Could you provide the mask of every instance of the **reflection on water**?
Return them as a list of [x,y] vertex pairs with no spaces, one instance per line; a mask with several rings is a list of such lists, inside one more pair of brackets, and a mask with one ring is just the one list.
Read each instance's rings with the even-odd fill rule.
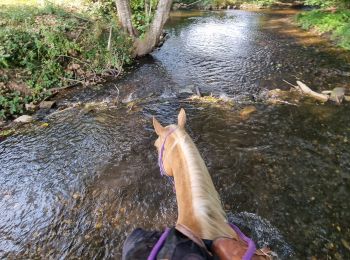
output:
[[[13,136],[0,143],[0,255],[5,258],[120,258],[121,247],[126,235],[135,227],[160,230],[175,223],[176,217],[176,201],[171,185],[160,176],[157,166],[157,156],[153,144],[156,137],[151,127],[151,116],[155,115],[164,124],[174,123],[179,107],[184,107],[188,115],[188,129],[206,162],[230,219],[237,223],[261,245],[269,244],[283,259],[289,259],[291,254],[300,259],[314,256],[318,259],[336,258],[348,259],[350,255],[347,246],[350,240],[349,212],[350,174],[350,149],[349,106],[318,105],[310,102],[299,106],[270,106],[256,102],[257,111],[247,119],[240,117],[239,111],[247,98],[251,101],[263,88],[282,84],[282,79],[299,79],[325,90],[330,82],[335,86],[348,86],[349,78],[343,72],[349,71],[349,64],[342,59],[315,46],[307,47],[299,46],[299,40],[283,33],[278,26],[270,27],[273,20],[286,14],[233,11],[220,13],[180,14],[172,17],[168,25],[170,37],[161,49],[156,51],[153,56],[142,60],[124,78],[102,88],[84,89],[63,95],[58,101],[59,106],[81,101],[106,101],[106,106],[79,106],[48,117],[49,127],[33,127],[26,133]],[[184,99],[179,93],[182,88],[192,84],[200,87],[203,92],[223,93],[232,97],[243,96],[233,108],[223,108]],[[138,100],[133,107],[113,102],[118,95],[120,90],[120,99]]]
[[[231,11],[229,12],[221,12],[203,13],[201,17],[196,16],[190,18],[177,15],[172,16],[168,24],[170,36],[161,49],[154,53],[154,57],[161,62],[178,86],[182,87],[193,84],[198,86],[205,92],[212,92],[216,94],[223,92],[233,95],[244,95],[249,97],[260,91],[262,87],[271,89],[276,88],[289,88],[283,80],[294,82],[300,78],[311,86],[322,88],[329,88],[329,86],[350,86],[349,76],[341,76],[345,72],[350,71],[349,64],[332,53],[323,52],[313,46],[306,48],[300,45],[306,43],[308,39],[316,39],[285,23],[286,15],[282,12],[259,13],[242,11]],[[299,37],[293,37],[292,33]],[[284,11],[289,15],[289,11]]]

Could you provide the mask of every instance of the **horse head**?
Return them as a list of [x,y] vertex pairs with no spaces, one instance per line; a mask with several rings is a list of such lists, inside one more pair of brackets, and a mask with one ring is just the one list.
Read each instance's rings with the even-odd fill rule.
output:
[[158,161],[162,174],[172,177],[173,175],[173,170],[170,162],[167,158],[169,157],[169,153],[171,152],[175,145],[175,137],[170,135],[176,131],[185,131],[186,117],[185,109],[181,109],[178,115],[178,121],[177,126],[173,124],[165,127],[162,126],[154,116],[153,119],[153,124],[156,134],[157,132],[158,137],[154,144],[158,151],[159,157]]

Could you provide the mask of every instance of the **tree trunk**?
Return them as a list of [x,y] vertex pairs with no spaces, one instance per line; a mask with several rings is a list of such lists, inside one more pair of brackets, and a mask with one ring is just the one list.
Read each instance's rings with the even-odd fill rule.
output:
[[149,53],[156,47],[159,42],[160,37],[163,31],[163,27],[168,18],[171,6],[173,0],[159,0],[159,1],[155,15],[149,29],[146,33],[142,39],[139,38],[135,40],[134,44],[135,50],[135,56],[142,56]]
[[[173,0],[159,0],[156,12],[153,20],[149,28],[145,34],[142,38],[137,38],[137,31],[133,28],[131,20],[131,10],[129,0],[116,0],[117,7],[119,20],[121,24],[125,31],[129,33],[134,40],[134,56],[141,56],[145,55],[149,53],[156,47],[158,43],[163,30],[163,27],[168,18],[171,7]],[[148,3],[151,5],[151,2]]]
[[138,33],[136,29],[134,28],[132,24],[131,13],[130,3],[129,0],[116,0],[117,11],[119,20],[120,23],[125,32],[126,32],[133,38],[137,37]]

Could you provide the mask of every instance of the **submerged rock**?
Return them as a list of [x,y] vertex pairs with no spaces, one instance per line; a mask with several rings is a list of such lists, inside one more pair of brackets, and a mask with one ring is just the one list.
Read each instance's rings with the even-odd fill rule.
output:
[[182,94],[192,94],[194,93],[193,89],[194,91],[194,85],[189,85],[183,88],[179,89],[179,93]]
[[0,138],[3,138],[13,134],[15,131],[12,129],[8,129],[0,131]]
[[128,95],[123,99],[122,100],[121,102],[124,104],[130,103],[131,102],[135,100],[134,96],[133,98],[134,92],[133,92]]
[[29,123],[33,121],[33,118],[31,116],[27,115],[23,115],[14,120],[14,122],[19,123]]
[[247,118],[253,113],[257,111],[256,107],[254,106],[248,106],[244,108],[239,112],[241,113],[239,113],[242,118]]

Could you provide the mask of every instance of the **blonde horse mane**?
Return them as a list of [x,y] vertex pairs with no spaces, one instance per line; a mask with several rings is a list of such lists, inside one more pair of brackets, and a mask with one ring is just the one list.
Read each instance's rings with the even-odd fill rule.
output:
[[184,129],[178,129],[174,132],[175,140],[173,147],[178,144],[183,155],[184,160],[186,160],[192,193],[192,204],[194,211],[195,218],[198,222],[202,232],[201,237],[207,239],[214,239],[218,237],[228,237],[232,238],[236,236],[235,232],[228,226],[226,215],[222,207],[219,195],[214,186],[212,180],[205,164],[196,146],[189,135],[188,135]]

